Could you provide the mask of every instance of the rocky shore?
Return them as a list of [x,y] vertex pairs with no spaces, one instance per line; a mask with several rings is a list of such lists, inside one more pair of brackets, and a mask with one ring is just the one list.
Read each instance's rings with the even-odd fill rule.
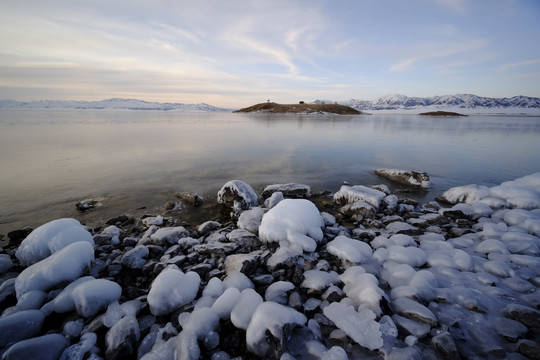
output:
[[[122,215],[90,229],[73,219],[58,219],[34,229],[23,229],[11,234],[11,245],[0,252],[0,353],[3,359],[335,359],[540,359],[540,172],[493,187],[470,185],[449,189],[435,201],[423,204],[391,194],[386,185],[343,185],[337,193],[313,195],[308,184],[272,184],[259,195],[248,184],[235,179],[223,185],[216,197],[222,211],[219,217],[191,226],[165,212],[139,218]],[[381,176],[416,186],[429,186],[428,174],[381,169]],[[197,207],[199,200],[195,195],[181,194]],[[87,201],[81,208],[98,206]]]

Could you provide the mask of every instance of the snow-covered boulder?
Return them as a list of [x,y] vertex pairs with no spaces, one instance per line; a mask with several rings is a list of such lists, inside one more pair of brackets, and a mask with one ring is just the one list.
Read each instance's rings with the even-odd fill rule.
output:
[[147,246],[141,245],[137,245],[136,247],[128,251],[122,256],[121,261],[122,265],[129,268],[136,269],[141,269],[147,261],[146,257],[150,254]]
[[180,238],[188,236],[189,232],[182,226],[176,227],[169,227],[161,228],[154,232],[150,237],[153,243],[157,245],[172,245],[178,242]]
[[23,359],[55,360],[60,358],[61,355],[65,348],[69,347],[69,342],[65,337],[60,334],[48,334],[42,336],[28,339],[18,342],[12,346],[2,355],[2,359],[10,360]]
[[268,243],[275,242],[280,244],[280,246],[289,248],[300,255],[303,251],[313,252],[316,248],[318,242],[322,240],[323,236],[322,228],[324,227],[324,222],[318,210],[314,204],[307,200],[301,199],[285,199],[279,203],[264,215],[259,230],[259,239],[264,242]]
[[137,342],[140,337],[140,331],[139,324],[136,317],[132,316],[125,316],[110,328],[105,337],[106,353],[106,359],[114,359],[123,357],[125,358],[129,355],[136,355]]
[[109,304],[120,299],[122,288],[115,282],[104,279],[96,279],[83,282],[78,285],[72,290],[71,294],[77,313],[82,316],[87,318],[95,315],[100,311],[106,309]]
[[396,182],[407,185],[416,187],[420,187],[424,189],[428,189],[431,185],[429,175],[425,172],[419,172],[407,170],[388,169],[382,168],[374,171],[375,174],[383,178]]
[[217,202],[223,204],[228,207],[232,208],[235,213],[239,213],[243,210],[249,209],[258,205],[258,197],[254,190],[247,184],[239,180],[231,180],[222,186],[217,195]]
[[156,277],[152,284],[148,294],[148,302],[151,313],[157,316],[166,314],[173,311],[181,306],[189,303],[194,300],[199,289],[200,281],[200,276],[194,272],[190,272],[184,273],[175,266],[169,266]]
[[345,236],[340,235],[326,245],[326,248],[329,253],[345,261],[358,264],[362,263],[366,261],[370,258],[372,254],[372,250],[370,246],[362,241],[351,239]]
[[262,298],[255,290],[247,288],[243,290],[240,294],[239,298],[237,302],[234,306],[232,310],[230,315],[232,323],[238,328],[245,330],[247,329],[253,314],[258,306],[264,302]]
[[254,234],[258,234],[258,229],[262,220],[264,214],[264,210],[259,207],[255,207],[251,209],[244,211],[239,217],[237,224],[239,228],[247,230]]
[[373,274],[367,273],[365,271],[361,266],[354,266],[349,268],[338,278],[345,284],[343,290],[347,296],[353,300],[358,306],[363,305],[373,311],[377,316],[381,314],[380,302],[385,292],[379,287],[379,283],[377,279]]
[[336,203],[343,205],[352,204],[358,201],[362,201],[367,203],[374,207],[377,211],[379,207],[382,200],[387,196],[384,192],[371,188],[361,185],[350,186],[346,185],[342,185],[339,191],[335,193],[333,198]]
[[246,342],[249,351],[259,356],[264,357],[272,351],[272,346],[267,340],[267,332],[271,333],[278,341],[281,345],[288,335],[284,330],[292,326],[297,325],[303,326],[308,319],[304,315],[291,308],[279,304],[271,301],[267,301],[259,305],[254,312],[246,332]]
[[380,349],[383,345],[383,341],[382,334],[380,330],[380,325],[375,320],[375,313],[369,309],[361,307],[356,311],[353,306],[335,302],[323,309],[324,315],[358,344],[371,350]]
[[91,280],[95,280],[95,278],[91,276],[86,276],[78,279],[74,281],[67,286],[52,300],[44,305],[41,309],[46,315],[50,315],[53,311],[57,313],[63,313],[75,310],[75,304],[72,296],[72,292],[78,285]]
[[59,251],[32,265],[21,272],[17,278],[15,286],[17,297],[18,299],[25,293],[34,290],[40,290],[45,291],[64,281],[71,281],[80,277],[84,269],[89,266],[94,259],[94,249],[93,244],[85,241],[81,241],[70,244]]
[[94,242],[91,235],[77,220],[69,218],[55,220],[40,226],[31,232],[21,243],[16,252],[16,256],[23,265],[28,266],[46,258],[56,252],[75,242],[84,241],[94,246]]

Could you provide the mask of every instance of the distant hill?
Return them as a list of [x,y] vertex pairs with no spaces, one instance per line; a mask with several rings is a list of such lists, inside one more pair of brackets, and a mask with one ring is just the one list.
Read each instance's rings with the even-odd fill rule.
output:
[[[349,106],[360,111],[394,110],[457,109],[496,110],[506,110],[513,109],[519,111],[519,109],[525,110],[529,109],[540,111],[540,98],[524,96],[516,96],[509,98],[491,98],[468,94],[447,95],[443,96],[423,97],[409,97],[405,95],[394,94],[381,97],[371,101],[365,100],[353,99],[342,101],[337,101],[337,103]],[[335,100],[316,100],[313,104],[334,104]]]
[[348,106],[336,104],[307,104],[303,103],[297,104],[279,104],[272,102],[267,102],[265,103],[261,103],[248,107],[240,109],[234,112],[245,113],[257,112],[268,113],[331,113],[343,115],[356,115],[361,114],[361,112]]
[[48,100],[41,100],[25,102],[10,100],[0,100],[0,108],[19,109],[113,109],[136,110],[150,110],[173,111],[196,112],[231,112],[232,109],[221,108],[212,106],[204,103],[196,104],[170,103],[150,102],[141,100],[131,99],[112,98],[110,99],[95,101]]

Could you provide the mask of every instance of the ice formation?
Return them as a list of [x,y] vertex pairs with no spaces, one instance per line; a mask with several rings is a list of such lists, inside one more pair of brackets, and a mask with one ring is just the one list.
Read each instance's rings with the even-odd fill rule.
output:
[[78,314],[84,317],[90,317],[105,309],[111,302],[119,300],[123,289],[115,282],[104,279],[96,279],[83,282],[77,285],[71,292],[71,296]]
[[239,213],[243,210],[249,209],[258,205],[258,197],[254,190],[247,184],[239,180],[231,180],[222,186],[217,195],[217,199],[218,203],[222,203],[232,208],[235,213]]
[[148,294],[148,303],[150,307],[150,311],[155,315],[164,315],[192,301],[196,296],[199,289],[200,281],[200,276],[194,272],[190,272],[184,273],[174,266],[170,266],[158,275],[152,284]]
[[354,240],[342,235],[340,235],[326,245],[326,248],[329,253],[336,256],[340,259],[359,264],[364,262],[371,257],[372,253],[372,248],[367,244],[363,242],[358,240]]
[[16,252],[16,256],[22,264],[28,266],[46,258],[52,254],[64,248],[70,244],[81,241],[85,241],[94,246],[94,242],[91,235],[77,220],[69,218],[55,220],[40,226],[31,232],[21,243]]

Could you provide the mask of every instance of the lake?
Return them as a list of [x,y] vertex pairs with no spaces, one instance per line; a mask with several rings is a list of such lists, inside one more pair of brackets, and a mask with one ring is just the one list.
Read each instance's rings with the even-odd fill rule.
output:
[[[386,183],[401,197],[411,197],[424,201],[430,200],[450,187],[473,183],[491,186],[529,174],[540,171],[540,117],[471,116],[467,117],[424,117],[413,115],[360,115],[356,116],[207,113],[113,110],[0,110],[0,234],[26,226],[36,226],[58,217],[75,217],[87,222],[101,220],[126,213],[136,214],[161,212],[166,201],[175,201],[174,194],[179,191],[198,192],[211,204],[215,200],[217,191],[230,179],[241,179],[259,191],[269,184],[293,182],[308,184],[315,191],[328,190],[336,192],[343,183],[369,185]],[[428,172],[433,185],[429,192],[399,193],[400,187],[378,178],[372,171],[378,168],[394,168]],[[102,207],[85,214],[78,213],[74,205],[77,200],[102,197]]]

